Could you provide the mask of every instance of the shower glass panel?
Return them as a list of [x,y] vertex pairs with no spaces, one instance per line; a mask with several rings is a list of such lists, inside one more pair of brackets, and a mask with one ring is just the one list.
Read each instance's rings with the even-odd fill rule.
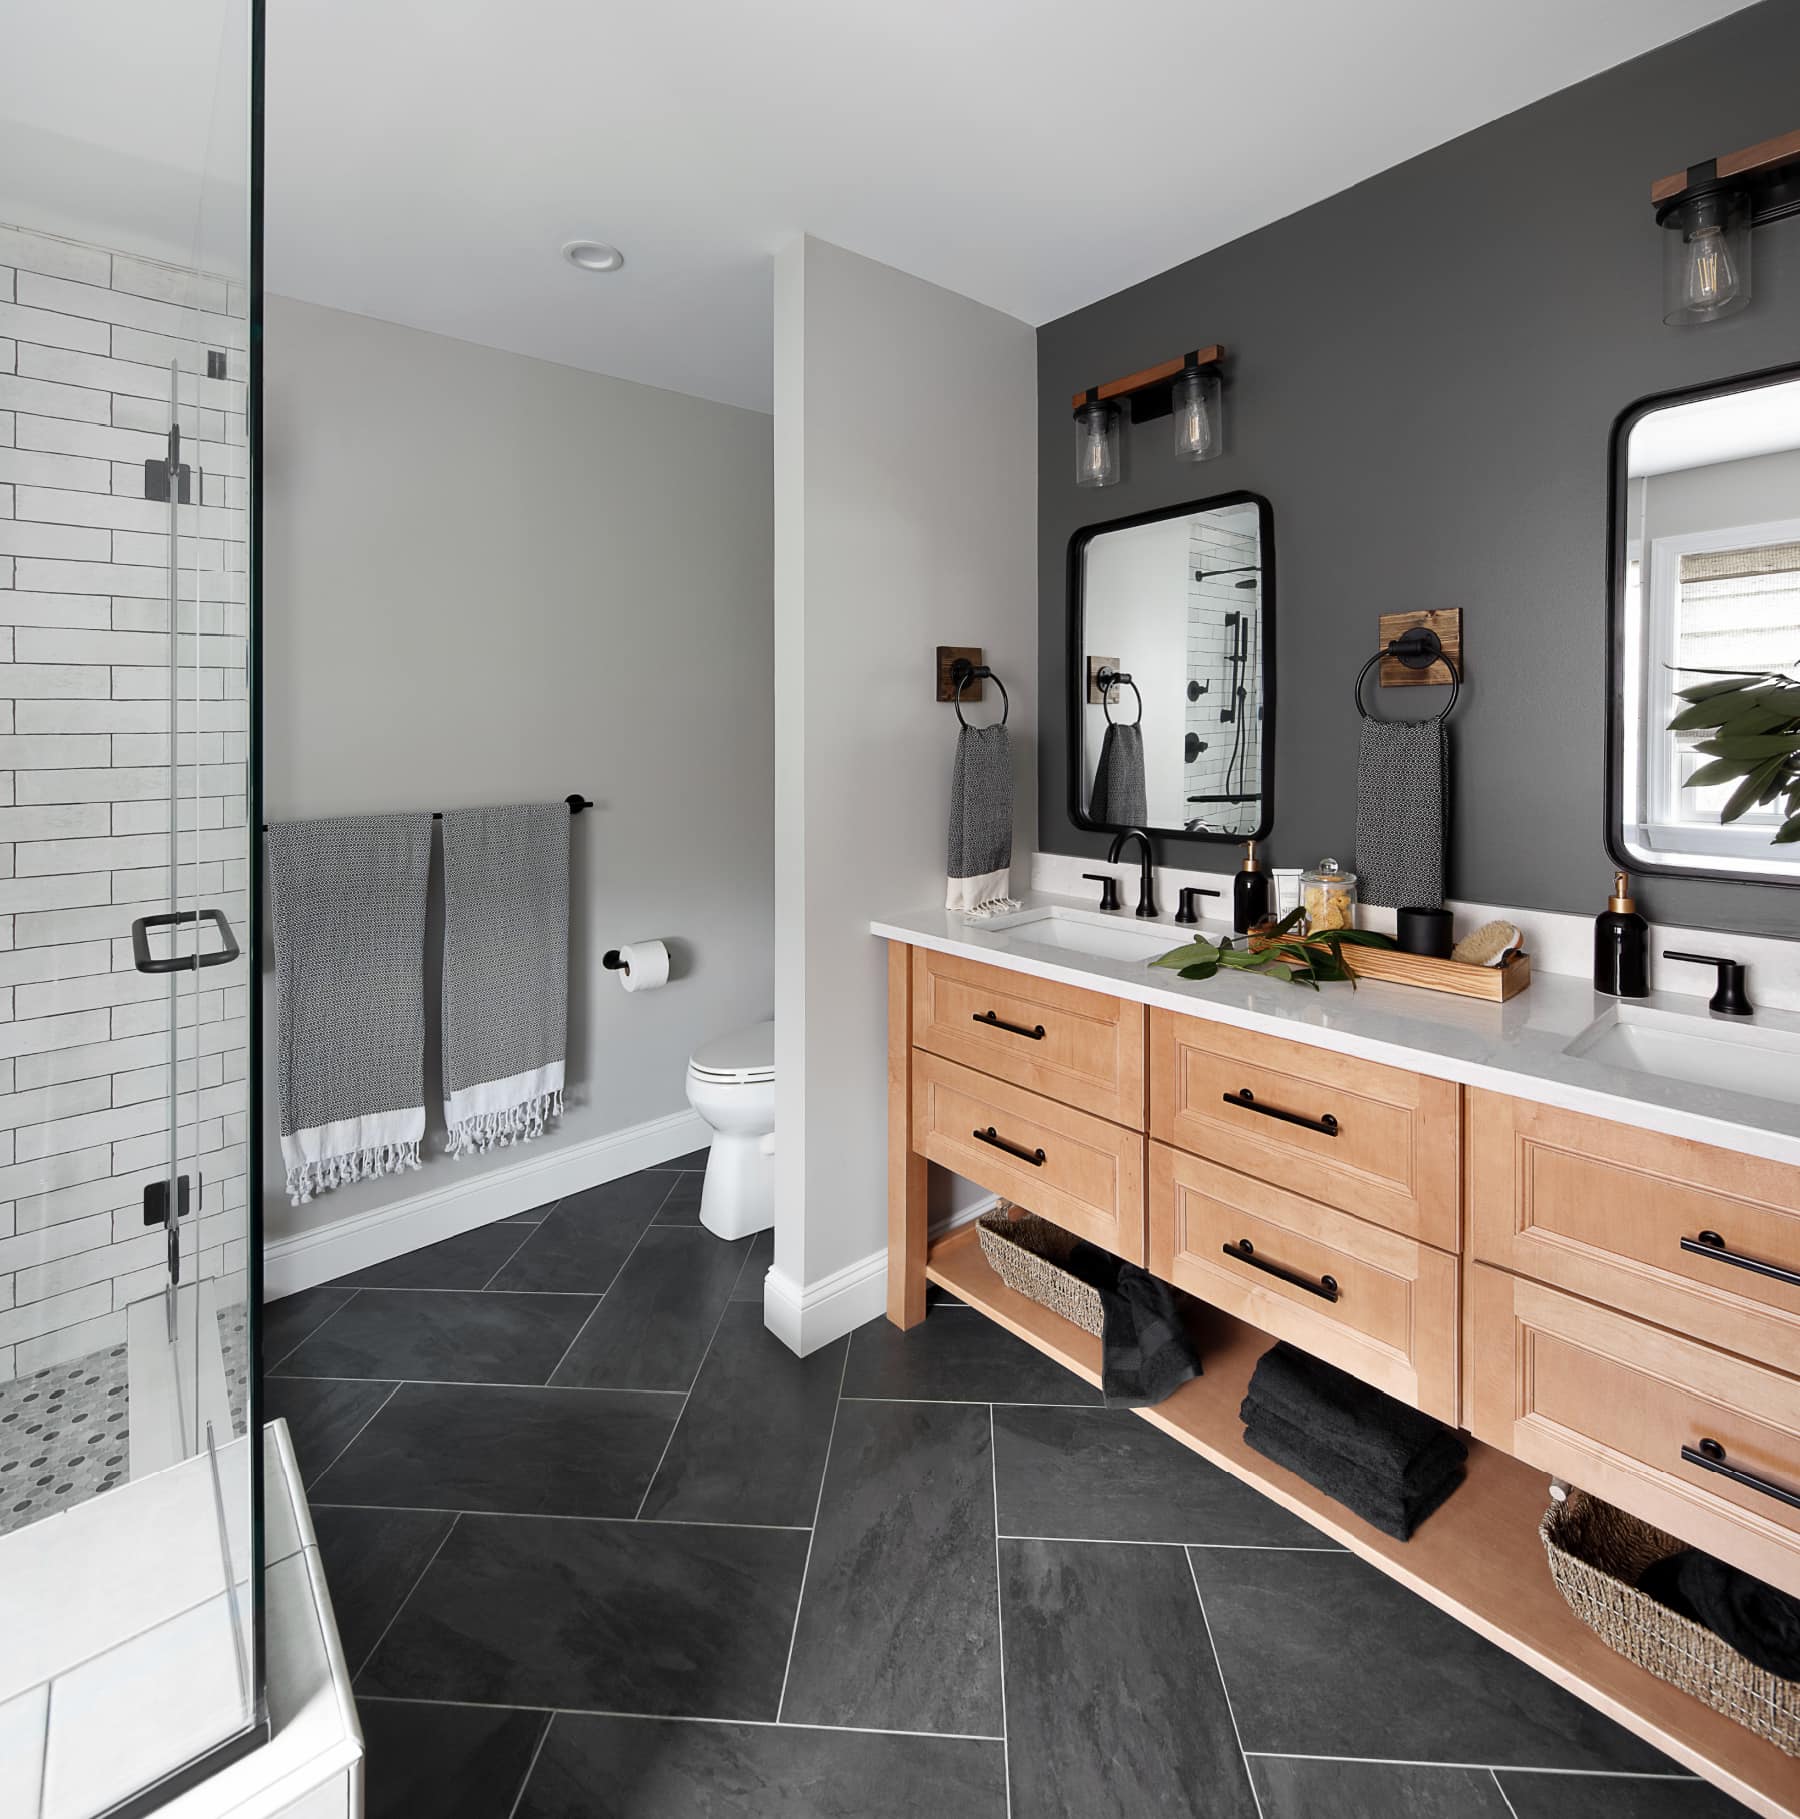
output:
[[252,532],[261,14],[253,0],[87,0],[17,10],[0,61],[0,1113],[0,1768],[0,1812],[21,1817],[145,1812],[267,1735],[262,1680],[262,1484],[256,1344],[260,1241],[248,1182],[258,1162],[251,970],[257,940],[254,856],[256,685]]

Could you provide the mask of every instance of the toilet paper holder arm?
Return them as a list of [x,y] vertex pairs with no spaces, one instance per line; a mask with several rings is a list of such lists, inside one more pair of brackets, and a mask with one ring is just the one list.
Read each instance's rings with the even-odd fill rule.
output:
[[617,948],[606,951],[603,955],[603,966],[609,970],[620,970],[629,972],[629,966]]

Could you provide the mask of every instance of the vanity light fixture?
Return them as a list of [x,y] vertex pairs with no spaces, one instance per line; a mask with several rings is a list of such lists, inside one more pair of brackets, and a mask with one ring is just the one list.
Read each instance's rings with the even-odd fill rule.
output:
[[621,269],[625,263],[623,254],[618,248],[608,244],[590,240],[576,239],[565,243],[562,249],[563,256],[573,265],[582,270],[597,273],[610,273]]
[[1664,229],[1664,323],[1686,325],[1711,321],[1743,309],[1751,299],[1751,232],[1754,227],[1800,212],[1800,130],[1694,166],[1656,182],[1650,191],[1658,225]]
[[1089,488],[1113,485],[1121,476],[1121,405],[1128,405],[1133,425],[1170,415],[1174,420],[1174,452],[1179,459],[1196,462],[1213,458],[1224,448],[1221,373],[1224,348],[1215,344],[1073,395],[1072,403],[1076,429],[1076,485]]

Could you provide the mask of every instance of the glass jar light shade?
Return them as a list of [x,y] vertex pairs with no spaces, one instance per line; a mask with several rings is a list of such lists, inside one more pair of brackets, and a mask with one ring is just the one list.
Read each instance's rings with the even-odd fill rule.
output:
[[1710,321],[1745,308],[1751,297],[1751,247],[1749,202],[1745,192],[1714,188],[1691,194],[1666,207],[1657,217],[1664,233],[1664,323],[1678,325]]
[[1197,462],[1215,458],[1222,450],[1222,392],[1217,367],[1188,366],[1174,381],[1172,392],[1172,414],[1174,425],[1174,453],[1179,460]]
[[1076,446],[1076,484],[1086,489],[1115,485],[1121,476],[1119,412],[1109,403],[1096,401],[1083,405],[1075,414]]

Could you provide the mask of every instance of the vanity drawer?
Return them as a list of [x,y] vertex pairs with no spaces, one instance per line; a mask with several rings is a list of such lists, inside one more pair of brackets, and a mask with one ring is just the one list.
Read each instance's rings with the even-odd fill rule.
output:
[[917,1049],[913,1053],[913,1148],[934,1162],[1141,1266],[1145,1256],[1143,1196],[1144,1140],[1142,1135]]
[[1141,1131],[1145,1122],[1145,1011],[1142,1005],[916,947],[914,951],[913,1041],[931,1052]]
[[[1476,1263],[1470,1270],[1468,1306],[1471,1427],[1477,1436],[1793,1593],[1800,1594],[1800,1380],[1531,1281]],[[1692,1458],[1721,1448],[1720,1463],[1744,1476],[1737,1481]]]
[[1418,1241],[1153,1141],[1150,1146],[1149,1270],[1163,1279],[1443,1420],[1457,1420],[1458,1260]]
[[1472,1252],[1476,1258],[1598,1300],[1735,1352],[1800,1373],[1800,1169],[1488,1092],[1471,1091],[1468,1103],[1468,1185]]
[[1191,1017],[1154,1009],[1150,1018],[1151,1136],[1452,1252],[1459,1248],[1460,1089],[1456,1084]]

